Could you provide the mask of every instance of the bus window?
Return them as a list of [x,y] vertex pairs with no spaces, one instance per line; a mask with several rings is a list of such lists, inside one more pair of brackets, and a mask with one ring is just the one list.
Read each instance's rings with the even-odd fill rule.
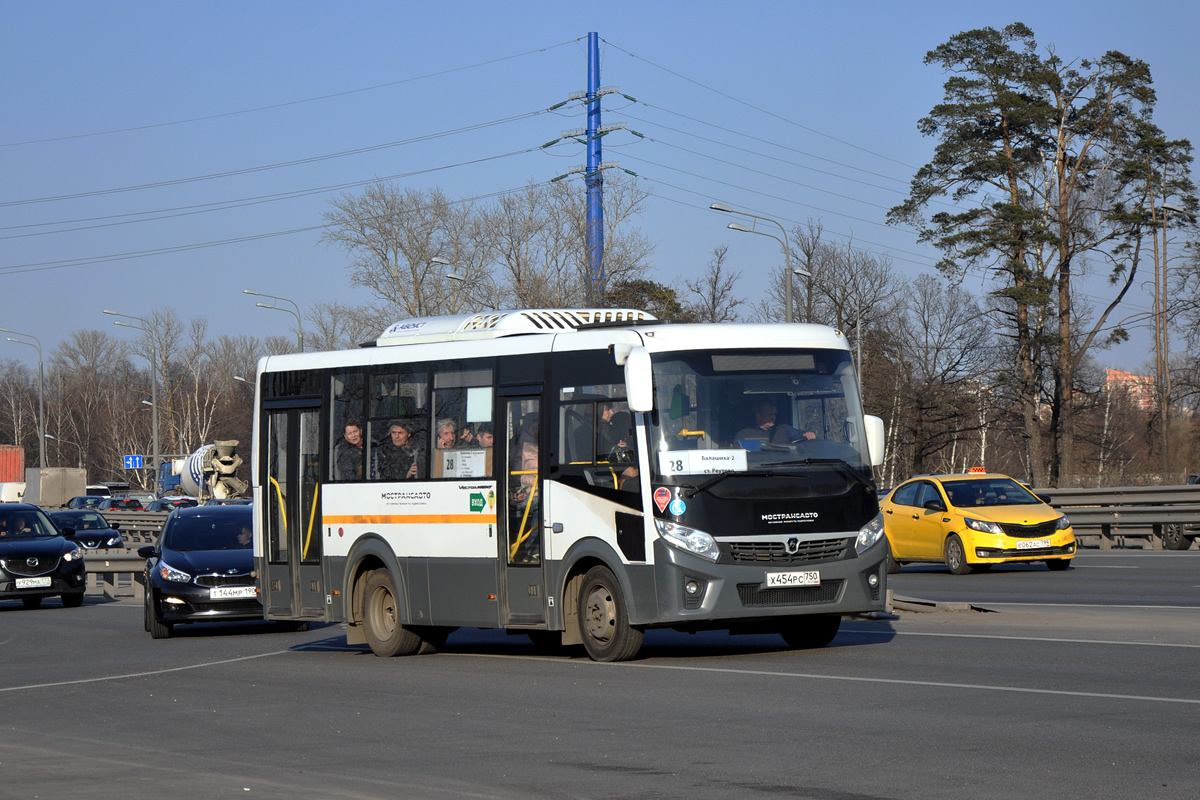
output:
[[370,397],[371,417],[367,424],[366,437],[368,476],[371,480],[386,480],[424,479],[428,476],[426,455],[428,443],[427,423],[423,412],[427,405],[428,371],[422,366],[396,365],[372,376]]
[[332,378],[332,407],[330,441],[334,444],[330,461],[330,479],[336,481],[364,480],[366,459],[365,448],[365,431],[363,422],[364,400],[364,376],[360,371],[335,372]]
[[431,414],[432,462],[430,475],[437,478],[489,477],[493,475],[492,448],[479,443],[480,430],[492,431],[492,388],[494,371],[490,363],[472,362],[451,362],[441,367],[434,376]]

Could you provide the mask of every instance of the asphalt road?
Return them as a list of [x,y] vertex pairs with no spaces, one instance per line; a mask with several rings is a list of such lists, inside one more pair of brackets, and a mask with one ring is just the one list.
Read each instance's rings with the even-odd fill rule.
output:
[[954,602],[980,601],[994,610],[903,612],[894,620],[848,620],[832,646],[818,651],[787,651],[778,638],[651,632],[640,660],[618,666],[538,654],[524,637],[479,631],[456,632],[441,655],[383,660],[344,642],[340,625],[287,634],[268,624],[193,626],[159,642],[142,631],[140,603],[88,601],[81,609],[0,603],[0,798],[511,798],[1075,798],[1192,798],[1199,797],[1200,663],[1200,563],[1192,553],[1085,553],[1066,574],[1025,568],[959,577],[930,568],[906,568],[892,585],[901,594],[937,593]]

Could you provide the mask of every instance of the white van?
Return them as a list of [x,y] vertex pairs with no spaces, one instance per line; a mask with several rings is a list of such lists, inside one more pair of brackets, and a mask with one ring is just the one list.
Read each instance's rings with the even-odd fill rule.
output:
[[8,503],[11,502],[16,503],[24,501],[26,486],[25,482],[2,482],[0,485],[0,502]]

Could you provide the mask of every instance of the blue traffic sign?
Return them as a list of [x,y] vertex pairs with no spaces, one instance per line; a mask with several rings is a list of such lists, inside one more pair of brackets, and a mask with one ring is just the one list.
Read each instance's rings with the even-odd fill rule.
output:
[[139,469],[143,468],[143,455],[124,455],[123,460],[125,469]]

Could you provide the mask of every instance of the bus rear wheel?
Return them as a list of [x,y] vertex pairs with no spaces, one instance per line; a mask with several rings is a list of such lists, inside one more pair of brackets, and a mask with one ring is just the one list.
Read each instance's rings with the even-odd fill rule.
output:
[[366,582],[363,610],[364,632],[372,652],[379,657],[390,657],[415,654],[421,648],[422,638],[400,624],[397,597],[390,574],[386,569],[376,569]]
[[612,572],[605,566],[596,566],[589,570],[584,577],[579,598],[578,615],[581,636],[586,652],[591,659],[600,662],[612,662],[628,660],[636,656],[643,642],[643,632],[630,626],[627,607],[621,588]]

